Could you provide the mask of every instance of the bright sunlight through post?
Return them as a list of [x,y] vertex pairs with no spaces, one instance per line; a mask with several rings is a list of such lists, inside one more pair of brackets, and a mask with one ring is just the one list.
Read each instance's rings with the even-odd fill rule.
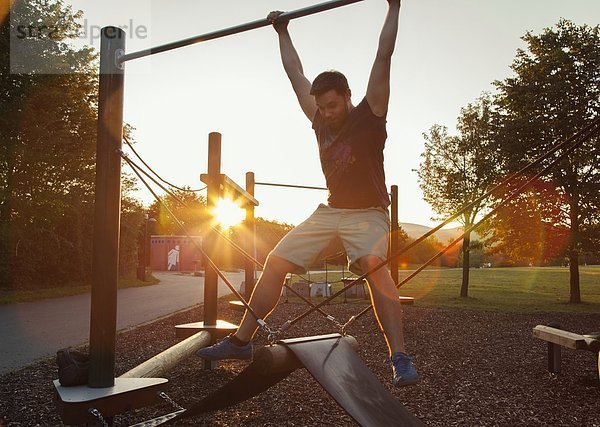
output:
[[229,228],[234,226],[238,224],[245,219],[245,211],[234,201],[230,199],[219,199],[212,213],[216,221],[224,228]]

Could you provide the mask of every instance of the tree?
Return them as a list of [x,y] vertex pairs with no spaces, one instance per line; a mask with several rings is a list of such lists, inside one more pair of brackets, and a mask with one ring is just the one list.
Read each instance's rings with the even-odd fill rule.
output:
[[[497,101],[502,117],[501,150],[506,162],[507,172],[517,171],[526,163],[546,152],[558,142],[568,138],[600,114],[600,40],[599,27],[577,26],[568,20],[560,20],[555,28],[547,28],[539,35],[527,34],[523,37],[528,49],[520,49],[511,67],[516,75],[495,83],[499,91]],[[580,251],[591,245],[595,231],[598,227],[598,211],[600,207],[600,141],[596,136],[585,143],[550,172],[544,180],[552,185],[564,196],[562,206],[570,236],[568,250],[570,273],[570,303],[581,303],[578,266]]]
[[[169,189],[169,193],[161,197],[162,203],[156,200],[152,203],[148,209],[149,215],[157,220],[153,228],[154,234],[175,235],[185,235],[179,224],[174,220],[168,212],[169,209],[184,226],[186,231],[191,235],[202,235],[207,229],[209,214],[206,209],[206,197],[184,188],[183,190],[173,188]],[[168,211],[164,206],[168,206]]]
[[121,209],[120,235],[119,250],[119,272],[121,276],[130,277],[134,277],[136,273],[136,269],[138,265],[143,265],[140,261],[140,256],[143,252],[139,243],[139,232],[145,224],[144,213],[142,203],[130,195],[137,189],[135,180],[131,175],[123,174],[121,188],[122,188]]
[[262,218],[257,216],[256,221],[256,248],[258,261],[264,264],[269,253],[286,234],[294,228],[292,225]]
[[[462,207],[476,200],[485,193],[498,177],[501,163],[497,153],[495,136],[496,130],[493,107],[490,95],[484,94],[476,102],[461,109],[457,124],[458,136],[449,136],[446,126],[434,125],[425,136],[426,143],[418,173],[421,188],[425,199],[437,214],[444,218],[453,215]],[[461,297],[468,297],[470,231],[464,234],[462,249],[463,269],[462,285],[460,293]],[[477,215],[486,207],[486,202],[482,201],[475,204],[464,212],[458,219],[467,230],[475,223]]]
[[[513,265],[535,265],[564,264],[565,253],[569,238],[567,218],[562,208],[566,202],[563,195],[557,192],[555,186],[542,180],[536,180],[529,184],[526,189],[514,198],[506,203],[487,221],[481,226],[488,254],[502,256]],[[511,190],[520,187],[527,181],[526,177],[518,177],[509,185]]]
[[[410,249],[399,257],[399,264],[401,267],[405,267],[411,264],[422,264],[428,261],[443,249],[444,245],[434,236],[431,236]],[[438,267],[443,265],[442,258],[438,258],[433,265]],[[408,237],[403,246],[407,246],[416,240],[412,238]]]
[[[2,13],[0,25],[0,123],[0,287],[6,289],[64,286],[89,282],[91,265],[97,114],[97,57],[92,48],[73,49],[67,42],[80,28],[76,21],[81,15],[57,0],[12,1],[10,17]],[[15,61],[22,68],[20,74],[11,69],[11,61],[19,57],[43,63],[45,74],[28,70],[26,62]],[[11,35],[19,34],[19,27],[37,29],[33,37],[18,45],[18,50],[12,51]],[[123,193],[126,222],[140,205],[128,203],[126,187]],[[130,248],[131,235],[126,228],[122,234],[121,247]],[[123,253],[125,261],[132,255]],[[40,28],[52,30],[44,33]],[[128,270],[126,261],[123,269]]]
[[[59,1],[17,1],[12,6],[11,19],[6,19],[0,25],[0,90],[3,98],[0,109],[0,282],[2,287],[46,285],[84,280],[89,270],[89,254],[91,250],[86,240],[91,233],[90,218],[93,201],[93,184],[96,120],[95,98],[97,79],[91,72],[95,57],[90,49],[73,50],[62,42],[78,28],[75,19],[79,17]],[[53,64],[58,69],[66,64],[72,64],[72,72],[65,74],[11,74],[10,35],[17,25],[34,23],[43,18],[44,24],[58,29],[50,41],[29,44],[31,58],[44,58],[50,68]]]

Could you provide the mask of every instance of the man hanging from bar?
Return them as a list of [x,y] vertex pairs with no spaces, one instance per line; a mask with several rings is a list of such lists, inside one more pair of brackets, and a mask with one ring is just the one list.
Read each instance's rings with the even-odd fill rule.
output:
[[[386,116],[389,102],[391,60],[398,29],[400,0],[388,0],[389,8],[380,36],[378,48],[364,99],[356,107],[352,104],[351,93],[345,76],[338,71],[326,71],[317,76],[311,84],[304,74],[302,65],[287,28],[289,22],[276,19],[282,12],[271,12],[268,17],[278,34],[282,63],[303,111],[311,122],[317,138],[321,163],[329,191],[328,205],[320,205],[312,215],[283,238],[270,254],[250,300],[250,307],[263,319],[273,310],[279,299],[286,273],[304,273],[334,238],[341,238],[347,253],[351,270],[358,274],[370,271],[387,257],[390,222],[387,209],[390,203],[384,176],[383,151],[386,138]],[[416,384],[420,380],[410,358],[405,352],[401,305],[395,285],[386,267],[373,271],[367,278],[377,319],[384,333],[393,367],[393,382],[396,387]],[[255,319],[246,311],[241,324],[235,333],[214,345],[197,351],[200,357],[210,360],[235,359],[250,359],[252,355],[252,339],[258,327]]]

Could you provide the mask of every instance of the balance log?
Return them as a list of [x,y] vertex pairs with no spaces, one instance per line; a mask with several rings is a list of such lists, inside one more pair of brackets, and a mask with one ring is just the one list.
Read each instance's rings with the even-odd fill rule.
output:
[[123,378],[144,378],[159,377],[163,375],[185,359],[193,355],[198,350],[210,345],[212,339],[210,333],[206,331],[200,331],[160,353],[120,376]]
[[[298,359],[284,344],[276,344],[263,347],[254,353],[253,359],[253,363],[258,371],[263,374],[274,374],[288,372],[303,367],[302,363]],[[347,335],[339,338],[345,341],[356,351],[358,350],[358,342],[353,336]]]

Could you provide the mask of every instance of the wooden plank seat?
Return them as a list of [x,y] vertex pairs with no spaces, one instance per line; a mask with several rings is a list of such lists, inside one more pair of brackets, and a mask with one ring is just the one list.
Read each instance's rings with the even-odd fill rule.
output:
[[131,410],[157,404],[163,401],[158,394],[166,389],[168,380],[163,378],[115,378],[115,386],[103,388],[91,388],[86,385],[70,387],[61,386],[58,380],[53,381],[55,389],[54,398],[57,409],[64,425],[73,425],[91,423],[98,421],[89,411],[96,409],[105,419]]
[[554,324],[552,325],[538,325],[533,328],[533,336],[544,341],[548,342],[548,370],[552,373],[560,373],[561,369],[561,348],[563,347],[575,350],[583,350],[598,353],[598,370],[600,376],[600,332],[597,332],[583,335],[559,329],[559,325]]
[[594,352],[600,351],[600,332],[590,334],[582,335],[562,330],[555,327],[542,325],[537,325],[533,330],[533,335],[537,338],[568,348],[576,350],[586,350]]

